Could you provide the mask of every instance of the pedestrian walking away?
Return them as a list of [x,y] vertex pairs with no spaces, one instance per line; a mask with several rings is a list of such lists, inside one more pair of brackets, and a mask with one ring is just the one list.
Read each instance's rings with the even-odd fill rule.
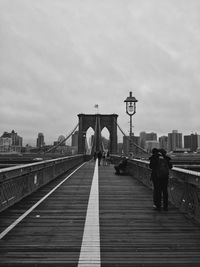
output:
[[95,151],[93,155],[94,161],[96,161],[97,155],[97,153]]
[[108,165],[106,163],[106,153],[107,152],[103,151],[102,160],[103,158],[103,166],[104,166]]
[[106,154],[106,165],[110,165],[111,162],[109,150],[108,150]]
[[98,160],[98,164],[100,167],[101,163],[102,153],[100,150],[97,154]]

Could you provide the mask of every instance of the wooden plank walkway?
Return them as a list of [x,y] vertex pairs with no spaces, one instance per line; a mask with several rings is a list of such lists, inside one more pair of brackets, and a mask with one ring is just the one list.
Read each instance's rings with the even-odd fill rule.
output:
[[[200,267],[200,226],[187,219],[175,208],[170,206],[168,212],[157,212],[152,209],[152,192],[130,176],[115,176],[113,166],[99,166],[99,205],[100,253],[101,263],[94,263],[84,255],[80,263],[79,259],[81,250],[86,214],[92,217],[93,212],[87,212],[87,206],[96,207],[98,190],[95,188],[91,197],[92,178],[97,183],[98,178],[94,173],[94,163],[87,163],[69,178],[31,212],[15,227],[0,240],[0,266],[91,266],[115,267],[137,266],[154,267],[185,266]],[[61,177],[7,210],[0,214],[0,232],[1,232],[64,179]],[[99,243],[97,236],[93,233],[93,240],[86,236],[86,241]],[[98,220],[89,220],[89,225],[98,227]],[[90,255],[90,250],[86,248],[87,254]],[[94,218],[97,216],[94,209]]]
[[113,167],[102,167],[100,169],[99,181],[100,201],[100,232],[101,254],[101,266],[106,267],[116,266],[120,267],[133,266],[163,267],[168,266],[187,266],[189,267],[200,266],[200,226],[188,220],[174,207],[170,206],[168,212],[160,212],[152,210],[152,191],[141,184],[141,183],[129,176],[118,176],[114,175]]

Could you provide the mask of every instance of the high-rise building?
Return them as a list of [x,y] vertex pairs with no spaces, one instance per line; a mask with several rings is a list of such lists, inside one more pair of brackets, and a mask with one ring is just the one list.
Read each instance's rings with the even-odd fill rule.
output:
[[152,133],[147,133],[144,131],[140,133],[140,145],[142,148],[146,148],[146,141],[157,141],[157,133],[151,132]]
[[143,148],[145,148],[146,134],[146,132],[144,131],[142,132],[140,132],[140,146]]
[[162,148],[166,150],[167,152],[168,148],[168,137],[166,136],[163,136],[159,137],[159,144],[160,148]]
[[61,135],[57,138],[59,139],[57,141],[60,145],[61,146],[65,146],[66,145],[65,136]]
[[38,133],[37,141],[36,146],[37,144],[37,148],[39,148],[44,147],[45,143],[44,142],[44,137],[43,133]]
[[[131,136],[132,147],[132,151],[130,151],[130,137],[128,136],[123,136],[123,153],[128,156],[129,156],[131,152],[135,155],[136,154],[138,154],[138,150],[137,145],[138,147],[139,145],[139,140],[140,140],[139,136],[133,136],[135,135]],[[133,145],[136,144],[137,146]]]
[[145,148],[147,152],[151,153],[153,148],[155,148],[159,149],[160,148],[159,143],[158,141],[154,140],[149,140],[145,142]]
[[0,151],[3,152],[21,152],[22,148],[22,142],[23,140],[13,129],[11,133],[5,132],[3,134],[0,138]]
[[157,133],[152,132],[150,133],[146,133],[146,141],[157,141]]
[[4,132],[2,136],[0,138],[0,152],[10,152],[12,151],[11,146],[12,148],[12,141],[11,134],[7,132]]
[[178,130],[173,130],[172,133],[168,133],[168,151],[175,151],[179,149],[182,149],[182,133],[178,133]]
[[119,155],[121,155],[123,152],[123,143],[118,143],[118,150],[117,150]]
[[199,146],[200,148],[200,134],[199,136],[196,132],[196,134],[193,134],[184,136],[184,148],[186,148],[191,149],[189,150],[193,152],[196,151]]
[[77,131],[76,130],[72,136],[72,146],[74,147],[78,147],[78,136],[79,132]]

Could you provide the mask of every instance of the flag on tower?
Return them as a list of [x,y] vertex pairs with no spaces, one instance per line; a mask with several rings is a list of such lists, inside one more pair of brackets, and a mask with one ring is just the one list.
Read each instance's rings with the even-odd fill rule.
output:
[[100,106],[97,104],[95,104],[94,107],[97,108]]

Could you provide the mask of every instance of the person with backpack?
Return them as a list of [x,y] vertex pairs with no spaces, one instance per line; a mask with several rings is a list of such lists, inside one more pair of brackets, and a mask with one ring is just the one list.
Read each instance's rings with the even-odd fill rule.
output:
[[166,155],[166,151],[163,149],[157,150],[159,149],[154,148],[152,151],[152,156],[148,159],[150,159],[150,163],[149,166],[152,170],[151,177],[151,181],[152,179],[154,189],[153,192],[153,197],[154,207],[155,209],[160,211],[161,209],[161,203],[163,199],[163,210],[167,211],[168,209],[168,187],[169,175],[169,171],[172,167],[171,159],[170,157]]

